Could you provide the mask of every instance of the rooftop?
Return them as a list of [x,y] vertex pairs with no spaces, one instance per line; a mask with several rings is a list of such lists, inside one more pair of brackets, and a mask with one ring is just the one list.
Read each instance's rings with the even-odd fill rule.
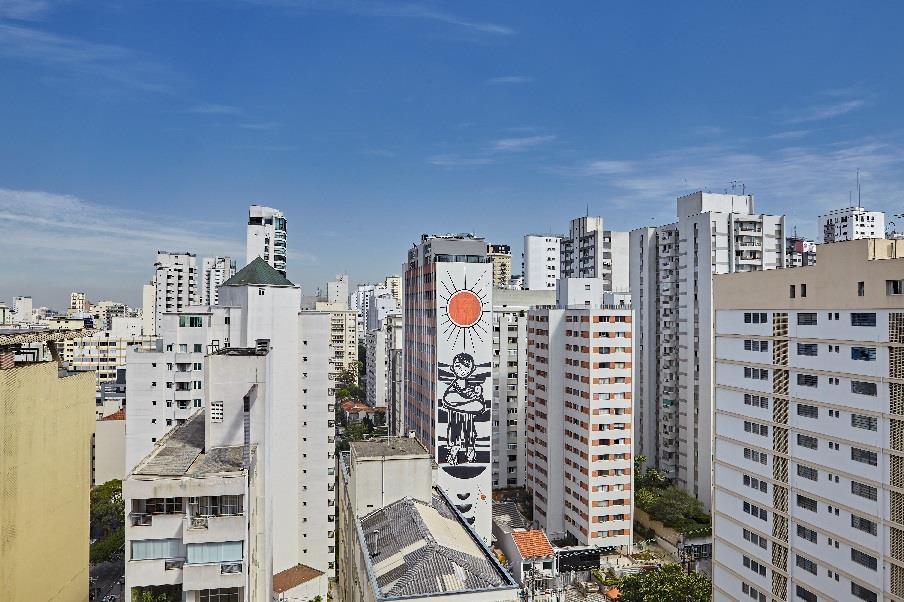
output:
[[509,532],[515,529],[524,529],[528,528],[528,523],[519,510],[515,502],[505,501],[503,502],[494,502],[492,505],[492,516],[493,522],[505,531]]
[[186,476],[201,476],[229,472],[237,472],[243,469],[243,446],[218,447],[204,451],[205,429],[204,409],[191,416],[184,424],[176,427],[160,440],[150,454],[132,471],[132,475],[177,477]]
[[258,257],[244,267],[220,286],[239,286],[256,285],[279,286],[287,286],[291,287],[295,285],[263,259]]
[[511,533],[514,542],[518,548],[522,558],[526,559],[550,557],[554,555],[554,551],[545,534],[542,530],[517,530]]
[[273,575],[272,584],[272,591],[275,593],[283,593],[324,574],[323,572],[303,564],[297,564],[297,565]]
[[82,338],[86,336],[95,334],[98,331],[91,329],[54,329],[36,328],[34,329],[4,329],[0,330],[0,348],[50,342],[57,342],[67,340]]
[[126,420],[126,412],[124,407],[115,412],[102,418],[101,417],[101,421],[109,421]]
[[380,458],[390,456],[415,455],[431,456],[420,442],[413,438],[405,437],[386,437],[388,438],[373,439],[365,441],[355,441],[350,443],[350,452],[356,459],[369,458]]
[[478,545],[445,498],[435,491],[431,503],[409,498],[404,498],[359,519],[360,526],[359,537],[363,537],[370,559],[369,571],[379,588],[378,599],[387,599],[492,589],[507,589],[517,587],[496,562],[486,549]]

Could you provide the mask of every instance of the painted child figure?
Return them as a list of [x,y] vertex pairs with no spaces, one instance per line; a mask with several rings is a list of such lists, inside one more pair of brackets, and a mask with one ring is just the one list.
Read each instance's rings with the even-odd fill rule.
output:
[[447,440],[449,448],[447,460],[447,464],[457,464],[460,451],[465,451],[466,462],[471,463],[476,459],[476,431],[474,421],[475,417],[485,411],[487,403],[483,396],[483,387],[479,384],[471,384],[471,378],[476,368],[475,362],[472,356],[466,353],[459,353],[452,359],[451,368],[455,378],[448,386],[442,397],[442,403],[449,413],[447,428]]

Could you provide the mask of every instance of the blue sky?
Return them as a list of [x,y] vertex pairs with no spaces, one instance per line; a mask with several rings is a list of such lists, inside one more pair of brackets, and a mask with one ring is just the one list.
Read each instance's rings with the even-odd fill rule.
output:
[[895,213],[904,211],[903,38],[894,27],[904,16],[901,3],[675,2],[607,3],[259,0],[0,0],[0,299],[31,293],[37,305],[65,306],[70,290],[137,303],[157,248],[243,256],[245,212],[250,202],[279,206],[289,217],[290,278],[309,292],[342,270],[356,283],[398,272],[408,246],[423,232],[473,231],[514,247],[516,265],[524,232],[565,230],[569,219],[589,208],[615,230],[671,221],[675,196],[697,189],[720,191],[741,180],[757,197],[758,210],[786,213],[803,234],[815,235],[815,217],[821,210],[846,204],[859,167],[865,206]]

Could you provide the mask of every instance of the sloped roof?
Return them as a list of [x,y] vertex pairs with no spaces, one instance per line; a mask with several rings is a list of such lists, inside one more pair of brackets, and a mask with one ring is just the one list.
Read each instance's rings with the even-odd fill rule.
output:
[[297,564],[297,565],[273,575],[272,584],[272,589],[274,593],[283,593],[324,574],[323,572],[303,564]]
[[258,257],[244,267],[220,286],[237,286],[258,285],[281,286],[293,286],[295,285],[263,259]]
[[126,412],[124,407],[115,412],[102,418],[101,417],[101,421],[105,421],[126,420]]
[[534,530],[530,531],[513,531],[511,535],[523,559],[552,557],[554,555],[554,551],[544,532],[539,530]]
[[378,587],[378,600],[410,596],[423,596],[442,593],[512,587],[480,546],[476,544],[465,527],[443,499],[435,493],[431,503],[409,498],[404,498],[361,518],[360,523]]

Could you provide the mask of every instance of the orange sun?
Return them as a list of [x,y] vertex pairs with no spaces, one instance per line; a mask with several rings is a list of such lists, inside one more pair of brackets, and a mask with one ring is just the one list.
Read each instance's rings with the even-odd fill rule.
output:
[[477,295],[469,290],[463,290],[455,293],[450,299],[448,303],[448,316],[457,326],[464,327],[469,327],[474,325],[480,320],[483,310],[481,301]]

